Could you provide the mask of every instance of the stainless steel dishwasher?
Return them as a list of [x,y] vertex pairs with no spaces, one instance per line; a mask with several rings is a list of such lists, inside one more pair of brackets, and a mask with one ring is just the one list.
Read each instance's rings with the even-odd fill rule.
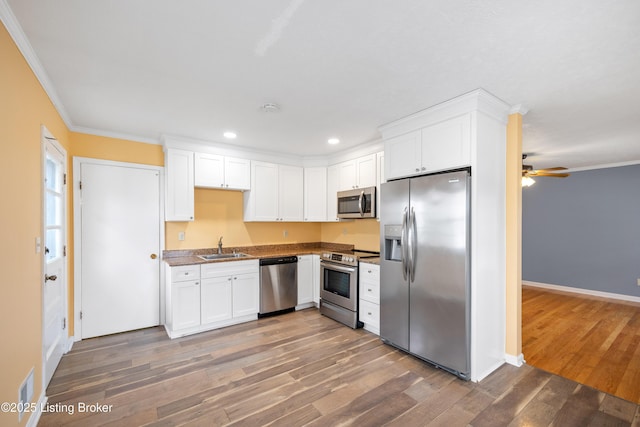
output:
[[297,256],[286,256],[260,259],[259,263],[260,267],[260,306],[259,317],[267,315],[277,314],[294,310],[297,303]]

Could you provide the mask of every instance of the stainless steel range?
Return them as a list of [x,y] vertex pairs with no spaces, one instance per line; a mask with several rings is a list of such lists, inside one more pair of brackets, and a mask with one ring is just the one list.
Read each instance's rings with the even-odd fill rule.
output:
[[379,256],[377,252],[359,251],[350,252],[322,252],[320,266],[321,274],[320,309],[321,313],[354,329],[362,327],[363,323],[358,320],[358,267],[359,259],[375,257]]

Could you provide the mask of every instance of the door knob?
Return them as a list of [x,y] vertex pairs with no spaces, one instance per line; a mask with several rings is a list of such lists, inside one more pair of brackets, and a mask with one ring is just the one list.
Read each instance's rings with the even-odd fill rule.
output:
[[57,280],[57,276],[55,275],[46,275],[45,273],[45,282],[49,281],[53,281]]
[[154,253],[153,252],[150,256],[151,259],[156,259],[157,257],[158,256]]

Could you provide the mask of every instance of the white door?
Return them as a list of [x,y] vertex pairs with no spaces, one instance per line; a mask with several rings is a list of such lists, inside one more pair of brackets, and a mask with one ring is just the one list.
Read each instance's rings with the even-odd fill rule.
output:
[[81,337],[86,338],[154,326],[160,324],[160,257],[160,178],[158,170],[141,167],[84,162],[80,165],[81,235]]
[[43,252],[44,258],[43,313],[43,347],[44,387],[46,388],[65,351],[67,334],[66,330],[66,289],[67,285],[66,270],[66,187],[65,183],[66,173],[66,151],[54,140],[43,136],[44,162],[44,223],[45,247]]

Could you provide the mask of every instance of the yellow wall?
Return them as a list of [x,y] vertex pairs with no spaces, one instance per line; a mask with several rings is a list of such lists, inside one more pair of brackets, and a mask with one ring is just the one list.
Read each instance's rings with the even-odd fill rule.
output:
[[[0,211],[1,236],[0,255],[0,271],[2,271],[0,307],[0,335],[3,339],[0,361],[0,402],[16,402],[19,387],[30,371],[34,367],[34,399],[38,399],[42,391],[42,318],[41,314],[42,288],[42,255],[35,252],[35,238],[42,235],[41,208],[42,204],[41,125],[45,126],[68,151],[69,139],[67,128],[3,25],[0,25],[0,134],[0,180],[3,184],[3,207]],[[17,425],[18,414],[0,412],[0,425]],[[26,423],[27,417],[23,417],[22,426]]]
[[375,219],[360,219],[358,220],[341,222],[339,223],[323,223],[321,227],[321,241],[335,243],[354,244],[356,249],[375,251],[379,251],[380,245],[380,240],[379,236],[380,226],[379,222]]
[[506,346],[505,350],[508,355],[517,357],[522,354],[521,320],[521,282],[522,278],[521,269],[522,261],[521,250],[522,246],[521,239],[522,197],[521,177],[522,163],[522,115],[517,113],[509,116],[507,128],[507,145],[506,214],[507,238],[506,247],[507,251],[506,292]]
[[[282,223],[278,222],[268,223],[244,223],[243,218],[243,193],[236,191],[231,191],[208,189],[195,189],[195,220],[191,222],[167,222],[165,228],[166,249],[191,249],[216,247],[219,236],[224,236],[223,241],[224,247],[240,246],[316,242],[320,240],[320,224],[314,223]],[[185,232],[185,241],[178,241],[178,232]],[[286,230],[287,236],[284,236]]]

